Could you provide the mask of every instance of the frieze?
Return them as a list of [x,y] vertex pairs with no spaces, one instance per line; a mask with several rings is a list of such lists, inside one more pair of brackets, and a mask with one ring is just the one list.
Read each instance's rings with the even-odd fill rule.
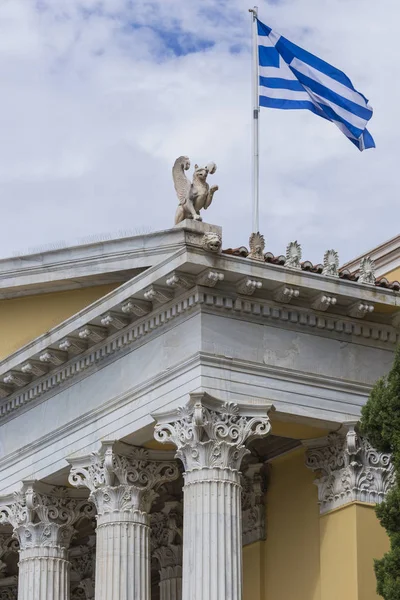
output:
[[[99,342],[94,349],[89,348],[86,352],[65,362],[67,353],[53,350],[41,353],[41,362],[34,359],[24,362],[24,371],[34,376],[42,375],[25,387],[23,391],[19,391],[12,385],[0,383],[0,399],[4,399],[0,406],[0,421],[14,411],[73,378],[81,376],[84,372],[135,343],[156,329],[165,325],[176,317],[192,310],[196,306],[206,305],[207,309],[213,308],[250,316],[277,321],[290,326],[299,326],[368,339],[372,339],[383,344],[395,345],[400,337],[397,330],[389,325],[360,321],[358,316],[353,322],[348,317],[332,314],[322,316],[306,309],[276,305],[259,299],[234,297],[217,290],[210,289],[205,292],[194,288],[185,296],[165,307],[161,307],[150,315],[135,321],[120,331],[110,331],[110,337]],[[90,324],[80,330],[88,337],[97,330]],[[208,269],[202,276],[202,283],[205,284],[204,277],[214,273]],[[215,281],[219,279],[219,273],[215,272]],[[42,366],[42,370],[35,365]]]

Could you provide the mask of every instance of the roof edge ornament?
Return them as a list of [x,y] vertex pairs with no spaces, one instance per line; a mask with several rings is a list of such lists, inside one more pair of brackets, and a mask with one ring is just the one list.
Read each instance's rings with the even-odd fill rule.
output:
[[331,249],[324,252],[323,267],[322,274],[326,276],[339,277],[339,256],[337,251]]
[[285,267],[299,270],[301,269],[301,265],[302,251],[301,246],[297,241],[291,242],[287,245],[286,252],[286,256]]
[[375,274],[376,272],[376,268],[374,260],[370,256],[362,258],[360,263],[360,267],[359,276],[358,282],[363,284],[374,285],[376,280]]
[[251,234],[249,240],[249,245],[250,251],[247,258],[258,260],[264,262],[265,238],[260,232],[256,232]]
[[196,221],[201,221],[200,210],[206,210],[212,203],[214,193],[219,189],[217,185],[210,187],[207,181],[207,176],[216,172],[217,167],[215,163],[211,162],[201,168],[195,163],[192,183],[187,177],[185,173],[190,167],[191,163],[189,157],[185,156],[180,156],[175,161],[172,171],[173,180],[179,203],[175,216],[175,225],[186,219],[192,219]]

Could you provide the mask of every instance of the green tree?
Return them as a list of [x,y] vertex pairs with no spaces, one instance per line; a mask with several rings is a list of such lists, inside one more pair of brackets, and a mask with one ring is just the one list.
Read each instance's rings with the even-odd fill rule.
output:
[[377,593],[386,600],[400,600],[400,346],[396,351],[394,362],[391,370],[387,376],[377,381],[366,404],[363,408],[360,426],[361,433],[366,436],[372,445],[379,451],[392,453],[392,456],[397,482],[387,495],[385,501],[376,507],[376,512],[381,524],[387,531],[390,541],[390,549],[381,560],[375,560],[375,572],[377,580]]

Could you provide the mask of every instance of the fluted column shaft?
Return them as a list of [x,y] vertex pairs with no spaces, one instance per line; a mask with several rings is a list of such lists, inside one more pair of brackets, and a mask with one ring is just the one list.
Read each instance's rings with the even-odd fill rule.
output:
[[176,566],[174,567],[165,567],[160,570],[160,600],[182,600],[182,566]]
[[268,416],[269,406],[244,406],[228,402],[223,403],[204,393],[190,394],[190,400],[188,404],[172,413],[154,415],[158,422],[155,431],[155,439],[162,443],[174,443],[177,448],[176,456],[183,462],[185,469],[184,477],[183,600],[242,600],[242,553],[240,468],[243,457],[249,453],[245,443],[268,434],[271,428]]
[[76,460],[71,460],[72,468],[69,477],[70,483],[77,487],[87,487],[90,491],[89,499],[97,508],[97,537],[95,579],[95,600],[150,600],[150,538],[149,513],[152,502],[157,495],[156,488],[164,483],[174,481],[180,475],[176,463],[163,460],[151,460],[152,456],[159,457],[158,453],[118,442],[103,442],[99,452]]
[[18,600],[69,600],[70,595],[69,590],[69,580],[70,564],[67,558],[67,550],[59,546],[36,546],[20,551],[18,586]]
[[241,490],[239,472],[228,468],[204,468],[185,473],[184,497],[183,580],[183,600],[241,600],[242,594],[241,512]]
[[99,517],[97,528],[96,567],[95,600],[150,600],[149,526],[147,513],[139,511],[126,512],[116,511],[112,513],[107,513]]

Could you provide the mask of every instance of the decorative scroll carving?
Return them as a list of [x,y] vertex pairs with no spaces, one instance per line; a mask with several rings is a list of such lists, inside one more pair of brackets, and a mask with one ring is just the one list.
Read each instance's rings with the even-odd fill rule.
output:
[[170,290],[159,286],[152,285],[144,292],[144,296],[147,301],[152,302],[156,302],[159,304],[163,304],[169,301],[174,297]]
[[264,416],[254,413],[252,417],[251,406],[247,407],[249,416],[236,404],[232,402],[221,403],[205,394],[191,394],[191,400],[187,405],[178,409],[171,421],[156,425],[155,432],[155,439],[162,443],[173,443],[177,448],[176,457],[180,459],[184,465],[186,471],[206,467],[239,469],[242,459],[249,451],[245,445],[247,441],[266,436],[270,431],[271,427],[266,408]]
[[95,572],[95,550],[96,536],[94,535],[89,537],[89,543],[86,545],[82,545],[73,548],[70,553],[70,559],[72,570],[76,572],[80,580],[77,588],[83,591],[83,595],[79,596],[88,600],[94,600]]
[[[1,533],[0,536],[0,581],[1,583],[5,582],[6,573],[7,569],[7,565],[4,560],[10,553],[14,553],[18,552],[19,548],[19,544],[17,539],[15,539],[12,533]],[[1,593],[0,595],[0,600],[1,600]]]
[[374,310],[374,306],[370,304],[368,304],[362,301],[359,301],[355,303],[349,308],[348,314],[354,318],[363,318],[367,315],[372,313]]
[[72,498],[67,495],[65,489],[34,483],[25,483],[21,491],[13,493],[13,502],[0,507],[0,524],[10,523],[13,527],[15,536],[18,540],[21,550],[41,545],[53,547],[60,546],[68,547],[74,531],[73,524],[83,517],[94,517],[94,510],[90,503],[85,499]]
[[11,371],[4,376],[3,382],[8,385],[13,385],[17,387],[22,387],[26,385],[26,384],[30,382],[31,378],[29,374],[25,374],[22,372],[15,371]]
[[335,250],[331,249],[326,251],[324,255],[323,266],[322,274],[328,276],[339,277],[339,255]]
[[242,531],[243,545],[266,539],[266,509],[265,505],[266,479],[263,463],[256,463],[248,466],[242,475]]
[[361,261],[360,266],[358,282],[365,284],[374,285],[376,279],[375,275],[376,269],[375,262],[369,257],[364,257]]
[[352,426],[346,436],[333,433],[323,440],[315,440],[308,445],[306,460],[307,467],[321,474],[314,482],[318,487],[318,495],[321,514],[348,503],[355,501],[371,503],[380,503],[396,480],[390,454],[377,452],[364,437],[359,437]]
[[148,512],[153,501],[157,496],[155,489],[165,482],[170,482],[178,478],[179,472],[176,462],[151,460],[152,452],[146,449],[133,447],[122,443],[104,442],[100,451],[82,459],[70,460],[72,467],[69,477],[69,482],[76,487],[87,487],[90,491],[89,500],[96,505],[98,515],[119,511],[138,510]]
[[302,250],[300,244],[296,241],[289,243],[286,250],[286,254],[285,267],[300,270],[301,266]]
[[50,348],[44,352],[40,355],[39,360],[44,363],[49,363],[55,366],[59,366],[68,360],[68,356],[67,352]]
[[81,339],[87,340],[87,339],[94,343],[100,342],[107,337],[107,328],[94,325],[87,325],[79,330],[78,335]]
[[81,339],[73,338],[74,337],[69,337],[62,340],[59,344],[59,349],[68,352],[71,354],[76,355],[81,353],[87,348],[87,344]]
[[312,304],[312,306],[315,310],[326,311],[331,307],[333,307],[337,302],[337,298],[334,296],[332,296],[322,293],[315,298]]
[[21,371],[26,374],[31,375],[35,375],[33,376],[39,377],[47,373],[48,369],[47,365],[46,365],[39,361],[35,360],[31,360],[25,363],[21,367]]
[[202,272],[197,279],[197,284],[208,287],[215,287],[216,285],[224,280],[224,275],[221,271],[217,271],[213,269],[208,269]]
[[140,318],[151,312],[152,308],[151,302],[144,301],[131,298],[122,304],[121,309],[125,314],[132,314]]
[[262,283],[260,280],[249,278],[251,277],[246,277],[239,281],[236,287],[238,293],[245,295],[253,295],[255,291],[262,288]]
[[174,289],[177,288],[185,289],[189,289],[195,285],[194,279],[191,276],[182,274],[178,272],[173,272],[166,280],[166,285]]
[[129,322],[127,318],[119,314],[112,311],[109,311],[101,317],[101,324],[105,327],[112,327],[117,330],[123,329]]
[[293,298],[299,297],[300,291],[296,288],[291,287],[286,285],[283,285],[276,290],[274,294],[274,299],[279,302],[285,303],[289,303]]
[[247,258],[252,258],[250,259],[258,260],[264,262],[264,258],[265,242],[264,236],[258,232],[256,233],[252,233],[249,239],[249,243],[250,251]]
[[16,586],[11,586],[13,587],[0,588],[0,600],[18,600],[18,587]]

